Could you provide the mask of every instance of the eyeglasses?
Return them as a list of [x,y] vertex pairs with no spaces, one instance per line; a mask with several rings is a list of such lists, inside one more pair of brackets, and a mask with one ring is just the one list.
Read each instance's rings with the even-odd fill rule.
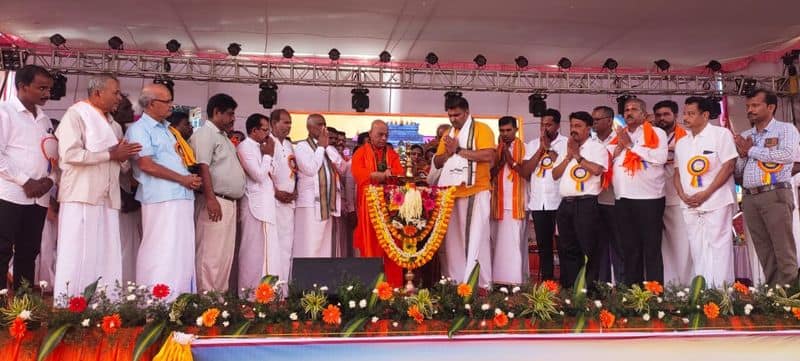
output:
[[157,99],[153,99],[153,101],[158,102],[160,102],[166,104],[172,104],[174,100],[172,99],[167,100]]
[[599,120],[611,118],[612,117],[606,116],[605,117],[593,118],[594,121],[599,121]]

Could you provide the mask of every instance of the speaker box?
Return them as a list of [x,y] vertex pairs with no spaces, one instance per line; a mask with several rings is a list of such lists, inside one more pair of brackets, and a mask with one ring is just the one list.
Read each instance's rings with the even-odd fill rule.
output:
[[328,295],[334,295],[342,282],[356,281],[370,287],[376,276],[383,271],[383,265],[382,258],[377,257],[373,258],[293,258],[292,271],[293,286],[298,290],[305,290],[312,289],[314,284],[318,286],[328,286]]

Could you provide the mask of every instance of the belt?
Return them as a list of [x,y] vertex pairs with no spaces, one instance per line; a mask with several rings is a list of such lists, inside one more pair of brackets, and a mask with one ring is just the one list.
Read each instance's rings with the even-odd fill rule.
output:
[[568,202],[572,202],[581,200],[596,199],[598,195],[584,195],[582,196],[572,196],[562,197],[562,201]]
[[779,183],[773,184],[756,187],[743,189],[744,194],[749,195],[753,195],[767,192],[780,189],[791,189],[792,187],[791,183],[787,182],[781,182]]
[[229,201],[235,201],[239,199],[237,198],[235,198],[221,194],[217,193],[215,193],[215,196]]

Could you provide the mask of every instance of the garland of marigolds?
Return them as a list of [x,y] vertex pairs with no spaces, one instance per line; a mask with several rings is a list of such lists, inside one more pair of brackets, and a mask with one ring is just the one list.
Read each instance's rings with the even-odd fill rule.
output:
[[[392,227],[383,188],[379,186],[369,186],[366,191],[367,203],[369,207],[370,220],[375,230],[380,245],[390,259],[402,267],[408,269],[415,269],[421,267],[431,260],[439,248],[447,230],[454,202],[454,187],[440,189],[436,196],[436,205],[422,230],[413,236],[407,236]],[[417,243],[424,240],[428,238],[423,247],[418,249]],[[397,246],[397,241],[403,246]]]

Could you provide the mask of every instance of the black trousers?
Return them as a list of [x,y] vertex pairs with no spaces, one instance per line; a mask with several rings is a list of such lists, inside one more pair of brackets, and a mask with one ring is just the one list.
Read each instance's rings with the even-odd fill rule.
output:
[[535,235],[539,253],[540,277],[543,280],[554,280],[553,242],[555,230],[557,210],[551,211],[531,211],[532,215]]
[[599,234],[598,227],[600,220],[600,211],[596,196],[586,196],[582,197],[566,197],[561,200],[557,215],[557,221],[559,233],[558,249],[560,264],[560,282],[563,287],[572,288],[580,270],[586,259],[586,280],[587,288],[591,287],[598,279],[600,260],[603,256],[602,251],[598,245]]
[[41,237],[47,209],[38,205],[22,205],[0,200],[0,290],[8,287],[7,283],[8,265],[13,255],[14,260],[13,267],[13,288],[17,290],[24,278],[33,286],[35,270],[35,260],[40,251],[41,243]]
[[617,220],[623,249],[624,277],[624,283],[630,285],[647,281],[657,281],[663,284],[663,264],[661,248],[665,202],[665,198],[643,200],[621,198],[616,201],[615,206]]
[[[622,259],[622,249],[621,240],[619,234],[619,226],[616,220],[614,206],[610,205],[599,204],[600,216],[600,222],[598,226],[598,232],[599,236],[598,241],[599,252],[604,252],[598,260],[599,268],[599,281],[606,282],[611,282],[612,264],[614,279],[618,282],[624,282],[624,265]],[[608,253],[603,257],[602,255]]]

